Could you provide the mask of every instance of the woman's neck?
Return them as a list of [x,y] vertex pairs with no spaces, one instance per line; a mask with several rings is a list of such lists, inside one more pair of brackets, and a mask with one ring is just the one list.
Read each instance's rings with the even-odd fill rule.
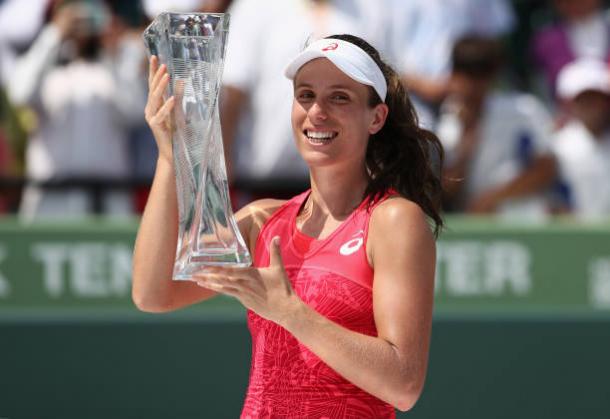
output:
[[309,198],[310,211],[311,211],[310,217],[314,217],[319,216],[326,217],[330,216],[335,219],[342,219],[351,213],[361,202],[368,183],[368,179],[364,167],[361,171],[347,170],[344,171],[327,168],[313,168],[310,173],[311,187],[311,194]]

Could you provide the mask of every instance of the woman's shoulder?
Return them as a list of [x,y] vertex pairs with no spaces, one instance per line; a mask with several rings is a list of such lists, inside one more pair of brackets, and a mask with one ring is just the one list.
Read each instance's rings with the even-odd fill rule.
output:
[[235,217],[242,235],[246,241],[249,249],[252,253],[259,234],[264,224],[288,201],[273,199],[262,199],[249,203],[236,212]]
[[392,265],[401,261],[410,261],[407,263],[426,263],[427,257],[435,254],[435,241],[432,227],[425,213],[417,203],[400,196],[393,196],[386,199],[376,207],[371,215],[367,245],[367,250],[371,265],[376,271],[384,265]]
[[239,224],[246,228],[255,238],[261,230],[264,224],[268,222],[271,218],[277,217],[284,213],[291,213],[291,209],[295,210],[301,205],[308,194],[308,190],[288,200],[274,199],[262,199],[251,202],[238,211],[236,215]]
[[263,224],[284,205],[290,201],[286,200],[272,199],[262,199],[251,202],[239,210],[237,214],[237,219],[249,218],[253,224]]
[[411,234],[419,232],[416,236],[425,235],[432,235],[432,231],[426,215],[422,209],[417,203],[399,195],[395,194],[388,197],[375,207],[371,215],[369,230],[370,237],[380,236],[390,240],[398,235],[402,235],[407,232]]

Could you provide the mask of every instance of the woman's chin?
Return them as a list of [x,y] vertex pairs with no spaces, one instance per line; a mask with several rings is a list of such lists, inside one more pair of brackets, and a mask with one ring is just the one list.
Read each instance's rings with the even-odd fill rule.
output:
[[322,167],[331,165],[337,159],[335,159],[327,153],[317,150],[307,150],[305,151],[301,150],[301,156],[307,165],[307,166],[311,168],[318,167]]

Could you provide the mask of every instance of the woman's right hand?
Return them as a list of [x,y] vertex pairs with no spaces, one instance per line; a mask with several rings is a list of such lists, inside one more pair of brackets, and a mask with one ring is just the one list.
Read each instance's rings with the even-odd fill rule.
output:
[[159,158],[164,160],[171,165],[173,165],[172,148],[172,132],[171,113],[174,107],[175,99],[173,96],[164,101],[163,95],[169,83],[169,76],[165,65],[159,65],[159,59],[155,56],[151,56],[149,64],[149,74],[148,85],[149,93],[147,103],[145,107],[145,118],[152,131],[156,141],[159,153]]

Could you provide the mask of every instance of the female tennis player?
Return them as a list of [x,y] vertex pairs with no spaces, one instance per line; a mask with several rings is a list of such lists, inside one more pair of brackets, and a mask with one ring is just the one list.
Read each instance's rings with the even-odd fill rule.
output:
[[413,406],[422,392],[427,368],[432,314],[435,264],[435,235],[441,230],[439,177],[434,171],[435,156],[442,159],[442,149],[436,136],[418,126],[416,115],[396,73],[380,59],[379,53],[362,39],[349,35],[339,35],[313,42],[287,66],[286,76],[294,82],[294,98],[291,117],[296,146],[310,169],[311,190],[286,201],[258,200],[236,212],[239,228],[254,258],[252,268],[207,268],[190,281],[171,281],[177,237],[178,214],[171,146],[171,130],[168,121],[175,99],[163,100],[162,95],[168,84],[167,70],[151,57],[146,117],[160,150],[155,177],[136,241],[133,272],[133,300],[141,310],[156,312],[169,311],[211,298],[219,293],[235,297],[248,309],[248,326],[252,336],[252,365],[242,418],[395,418],[395,408],[405,412]]

